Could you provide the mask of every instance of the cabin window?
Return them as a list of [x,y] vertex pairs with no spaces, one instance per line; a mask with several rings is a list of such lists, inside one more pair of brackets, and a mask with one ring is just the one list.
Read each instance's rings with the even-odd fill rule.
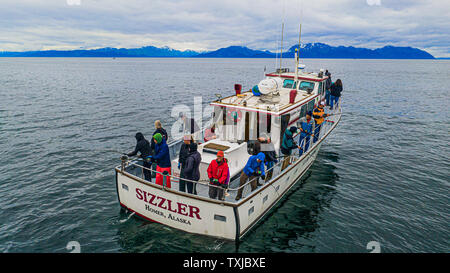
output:
[[251,207],[248,212],[249,217],[254,211],[254,207]]
[[294,89],[296,88],[296,82],[293,81],[295,80],[289,79],[285,79],[283,83],[283,88]]
[[299,86],[299,90],[308,91],[308,89],[310,89],[314,90],[314,85],[316,85],[312,82],[302,81]]
[[322,87],[324,87],[323,82],[319,82],[319,86],[318,91],[319,89],[319,95],[323,96],[324,92],[324,88]]
[[307,107],[307,111],[313,111],[315,103],[315,100],[310,100],[312,101],[308,102]]
[[259,138],[263,132],[264,133],[270,134],[271,130],[271,115],[266,113],[257,112],[257,121],[258,119],[257,128],[257,136]]
[[224,216],[215,214],[214,217],[215,220],[222,221],[226,222],[226,217]]
[[303,105],[301,108],[300,112],[300,116],[299,117],[301,118],[305,116],[306,116],[307,109],[307,105]]
[[249,126],[250,120],[249,112],[246,112],[245,115],[245,128],[244,137],[246,142],[248,142],[250,138],[250,130]]
[[290,114],[286,114],[281,117],[281,130],[280,135],[281,137],[280,138],[282,142],[283,138],[283,137],[286,130],[288,126],[290,118]]

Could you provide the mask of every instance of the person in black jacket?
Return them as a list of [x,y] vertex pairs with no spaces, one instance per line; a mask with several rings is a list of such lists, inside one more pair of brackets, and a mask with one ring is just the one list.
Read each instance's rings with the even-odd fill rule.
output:
[[333,105],[336,104],[336,106],[343,90],[342,82],[339,78],[335,83],[332,84],[331,89],[330,108],[331,109],[333,109]]
[[[158,133],[160,133],[166,141],[167,144],[168,142],[168,135],[165,129],[163,128],[161,123],[160,120],[156,120],[154,124],[156,129],[153,134],[152,136],[153,136]],[[155,147],[155,143],[152,141],[151,145],[152,149],[153,151]]]
[[325,82],[325,93],[326,105],[329,106],[330,104],[331,88],[332,82],[331,77],[331,73],[327,70],[326,69],[325,75],[328,77]]
[[138,152],[140,152],[139,158],[140,156],[143,160],[143,167],[144,167],[143,171],[145,179],[146,180],[151,181],[151,171],[148,169],[151,169],[151,163],[148,157],[151,156],[151,148],[150,144],[148,140],[144,138],[143,134],[141,132],[137,132],[135,136],[137,143],[134,151],[127,154],[129,156],[133,156],[137,155]]
[[[197,150],[197,144],[192,142],[189,146],[189,155],[187,159],[186,160],[186,166],[184,169],[184,177],[189,180],[194,181],[198,181],[200,178],[199,166],[201,162],[201,156],[199,152]],[[186,181],[186,185],[188,193],[192,193],[197,194],[196,190],[195,183]]]
[[184,171],[184,170],[186,166],[186,161],[189,155],[189,146],[191,143],[191,136],[184,136],[183,141],[184,142],[181,146],[179,154],[178,167],[180,171],[180,175],[179,190],[183,192],[185,192],[185,181],[182,179],[185,178]]

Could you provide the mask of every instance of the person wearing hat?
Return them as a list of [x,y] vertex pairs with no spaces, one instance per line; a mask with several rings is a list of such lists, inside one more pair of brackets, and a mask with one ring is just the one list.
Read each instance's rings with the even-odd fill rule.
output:
[[227,161],[224,157],[224,151],[218,151],[216,159],[212,160],[207,169],[208,177],[210,181],[209,194],[210,198],[215,199],[216,197],[220,200],[223,200],[224,196],[224,188],[228,187],[229,173],[229,169]]
[[[155,153],[152,158],[152,162],[156,162],[157,166],[156,171],[157,171],[156,178],[156,184],[163,185],[163,177],[162,173],[167,171],[169,175],[171,174],[171,165],[169,149],[165,139],[159,132],[153,136],[153,140],[155,143]],[[170,188],[171,186],[170,180],[170,176],[167,176],[166,187]]]
[[265,181],[265,169],[264,165],[265,157],[264,153],[261,152],[256,155],[250,156],[241,174],[240,178],[240,182],[239,189],[236,196],[235,200],[239,200],[242,196],[242,192],[244,187],[242,187],[247,181],[247,180],[251,181],[250,186],[251,184],[251,191],[255,190],[258,187],[257,178],[260,177]]
[[183,137],[183,143],[180,148],[178,162],[178,168],[180,172],[179,178],[180,176],[179,185],[179,190],[183,192],[185,192],[185,188],[186,188],[184,179],[182,178],[185,178],[184,169],[186,165],[186,161],[189,156],[189,146],[191,143],[191,135],[187,135]]
[[320,130],[322,125],[325,120],[325,117],[329,116],[329,114],[325,114],[324,109],[325,102],[321,101],[323,102],[319,102],[318,106],[313,110],[312,114],[315,121],[314,137],[314,143],[317,142],[318,138],[319,138]]
[[292,150],[297,148],[300,149],[300,146],[296,145],[293,138],[295,133],[297,132],[297,127],[293,126],[288,129],[286,129],[285,134],[284,132],[282,142],[281,144],[280,149],[282,153],[285,157],[282,166],[282,170],[283,170],[289,165],[290,157]]
[[190,143],[189,148],[189,155],[187,159],[186,160],[186,165],[183,171],[184,171],[184,176],[188,181],[186,181],[186,185],[188,193],[192,193],[196,194],[195,185],[197,184],[190,181],[198,181],[200,178],[199,166],[201,162],[201,156],[199,152],[197,150],[197,143]]
[[300,156],[305,152],[308,150],[310,142],[311,136],[314,136],[315,123],[313,119],[311,118],[312,116],[312,112],[308,111],[305,117],[303,117],[298,121],[298,125],[300,129],[301,134],[300,132],[299,145],[300,147],[299,152],[299,156]]
[[137,143],[134,151],[127,154],[125,155],[130,156],[135,156],[139,151],[140,155],[140,156],[143,160],[143,170],[144,176],[146,181],[151,181],[151,163],[149,158],[151,155],[151,149],[149,141],[147,140],[141,132],[137,132],[135,136]]

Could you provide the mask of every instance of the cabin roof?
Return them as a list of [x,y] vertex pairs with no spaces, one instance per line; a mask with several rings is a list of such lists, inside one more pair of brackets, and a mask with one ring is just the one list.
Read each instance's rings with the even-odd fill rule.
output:
[[[317,96],[314,92],[310,94],[302,90],[297,90],[297,94],[294,103],[289,103],[290,99],[290,93],[293,88],[281,88],[278,95],[255,96],[251,91],[243,92],[239,95],[234,95],[217,100],[212,102],[211,105],[234,108],[249,111],[261,112],[276,115],[280,115],[290,111],[304,104]],[[319,78],[316,73],[299,73],[299,80],[313,81],[316,82],[324,81],[327,77]],[[282,73],[270,73],[265,75],[270,78],[274,77],[289,78],[294,78],[295,74],[294,72],[286,72]]]

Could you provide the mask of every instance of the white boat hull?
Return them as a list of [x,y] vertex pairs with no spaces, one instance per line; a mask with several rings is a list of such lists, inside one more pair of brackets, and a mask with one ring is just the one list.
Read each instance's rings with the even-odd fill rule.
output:
[[240,202],[234,203],[215,200],[199,196],[188,195],[172,189],[164,188],[122,171],[116,167],[116,174],[117,192],[121,206],[128,210],[145,219],[188,232],[232,240],[239,240],[271,209],[306,172],[313,163],[322,143],[320,142],[314,146],[299,160],[287,167],[282,173],[254,191]]

